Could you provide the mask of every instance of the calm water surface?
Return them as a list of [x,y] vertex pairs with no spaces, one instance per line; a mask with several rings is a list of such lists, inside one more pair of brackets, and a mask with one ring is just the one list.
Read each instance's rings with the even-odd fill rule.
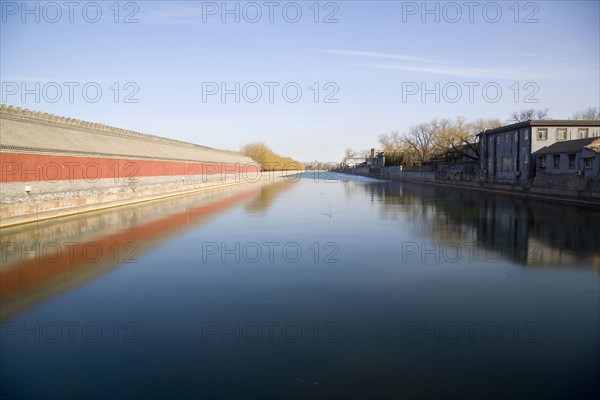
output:
[[394,183],[334,174],[316,179],[314,173],[307,173],[293,182],[242,186],[3,230],[0,290],[2,327],[1,388],[3,398],[365,398],[501,398],[589,398],[599,395],[600,357],[600,210],[434,186]]

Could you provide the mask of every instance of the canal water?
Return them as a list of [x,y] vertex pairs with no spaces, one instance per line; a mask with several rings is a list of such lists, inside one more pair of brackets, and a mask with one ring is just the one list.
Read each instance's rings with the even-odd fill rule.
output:
[[591,398],[599,395],[600,357],[600,210],[452,188],[377,180],[338,174],[309,172],[267,185],[250,184],[2,230],[2,262],[0,272],[1,348],[0,369],[2,398],[472,398]]

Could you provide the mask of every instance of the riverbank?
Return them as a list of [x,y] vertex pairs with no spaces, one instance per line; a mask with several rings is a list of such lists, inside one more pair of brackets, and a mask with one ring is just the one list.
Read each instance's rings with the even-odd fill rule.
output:
[[294,170],[292,171],[274,171],[254,173],[252,177],[244,174],[228,174],[208,176],[204,175],[196,175],[178,176],[165,178],[147,177],[136,178],[135,182],[115,184],[110,178],[107,182],[96,182],[84,188],[76,186],[71,188],[66,187],[50,192],[45,192],[16,197],[6,196],[3,189],[3,203],[0,207],[0,228],[4,228],[58,218],[147,202],[239,185],[273,183],[303,171]]
[[457,188],[457,187],[486,192],[544,200],[561,203],[565,203],[596,207],[600,207],[600,193],[590,193],[582,196],[581,192],[575,191],[530,187],[526,187],[518,185],[512,185],[473,181],[447,180],[436,179],[436,172],[422,172],[398,174],[394,176],[382,174],[366,172],[356,172],[354,173],[339,171],[346,174],[364,176],[395,181],[401,181]]

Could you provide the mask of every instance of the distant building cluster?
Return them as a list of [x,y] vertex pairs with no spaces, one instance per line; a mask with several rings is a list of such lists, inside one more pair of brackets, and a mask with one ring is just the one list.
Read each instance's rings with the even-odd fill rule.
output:
[[600,177],[600,121],[576,120],[531,120],[481,132],[478,134],[479,162],[480,173],[485,180],[493,182],[527,184],[537,176],[549,173],[555,175],[559,174]]
[[373,148],[368,156],[363,158],[349,157],[342,162],[341,170],[346,172],[372,175],[380,177],[406,180],[451,182],[490,187],[539,192],[600,201],[600,120],[529,120],[478,132],[475,143],[468,143],[449,149],[425,162],[413,163],[398,162],[398,154]]

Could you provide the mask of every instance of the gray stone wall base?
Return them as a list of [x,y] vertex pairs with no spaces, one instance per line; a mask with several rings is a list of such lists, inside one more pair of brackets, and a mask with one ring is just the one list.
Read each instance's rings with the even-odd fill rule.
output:
[[[232,185],[273,182],[300,171],[280,171],[251,176],[233,174],[227,175],[198,175],[155,177],[141,177],[131,181],[116,182],[110,178],[93,182],[82,180],[74,181],[48,182],[6,183],[0,184],[1,201],[0,208],[0,228],[81,213],[192,193]],[[26,186],[31,186],[31,192],[27,195]]]

